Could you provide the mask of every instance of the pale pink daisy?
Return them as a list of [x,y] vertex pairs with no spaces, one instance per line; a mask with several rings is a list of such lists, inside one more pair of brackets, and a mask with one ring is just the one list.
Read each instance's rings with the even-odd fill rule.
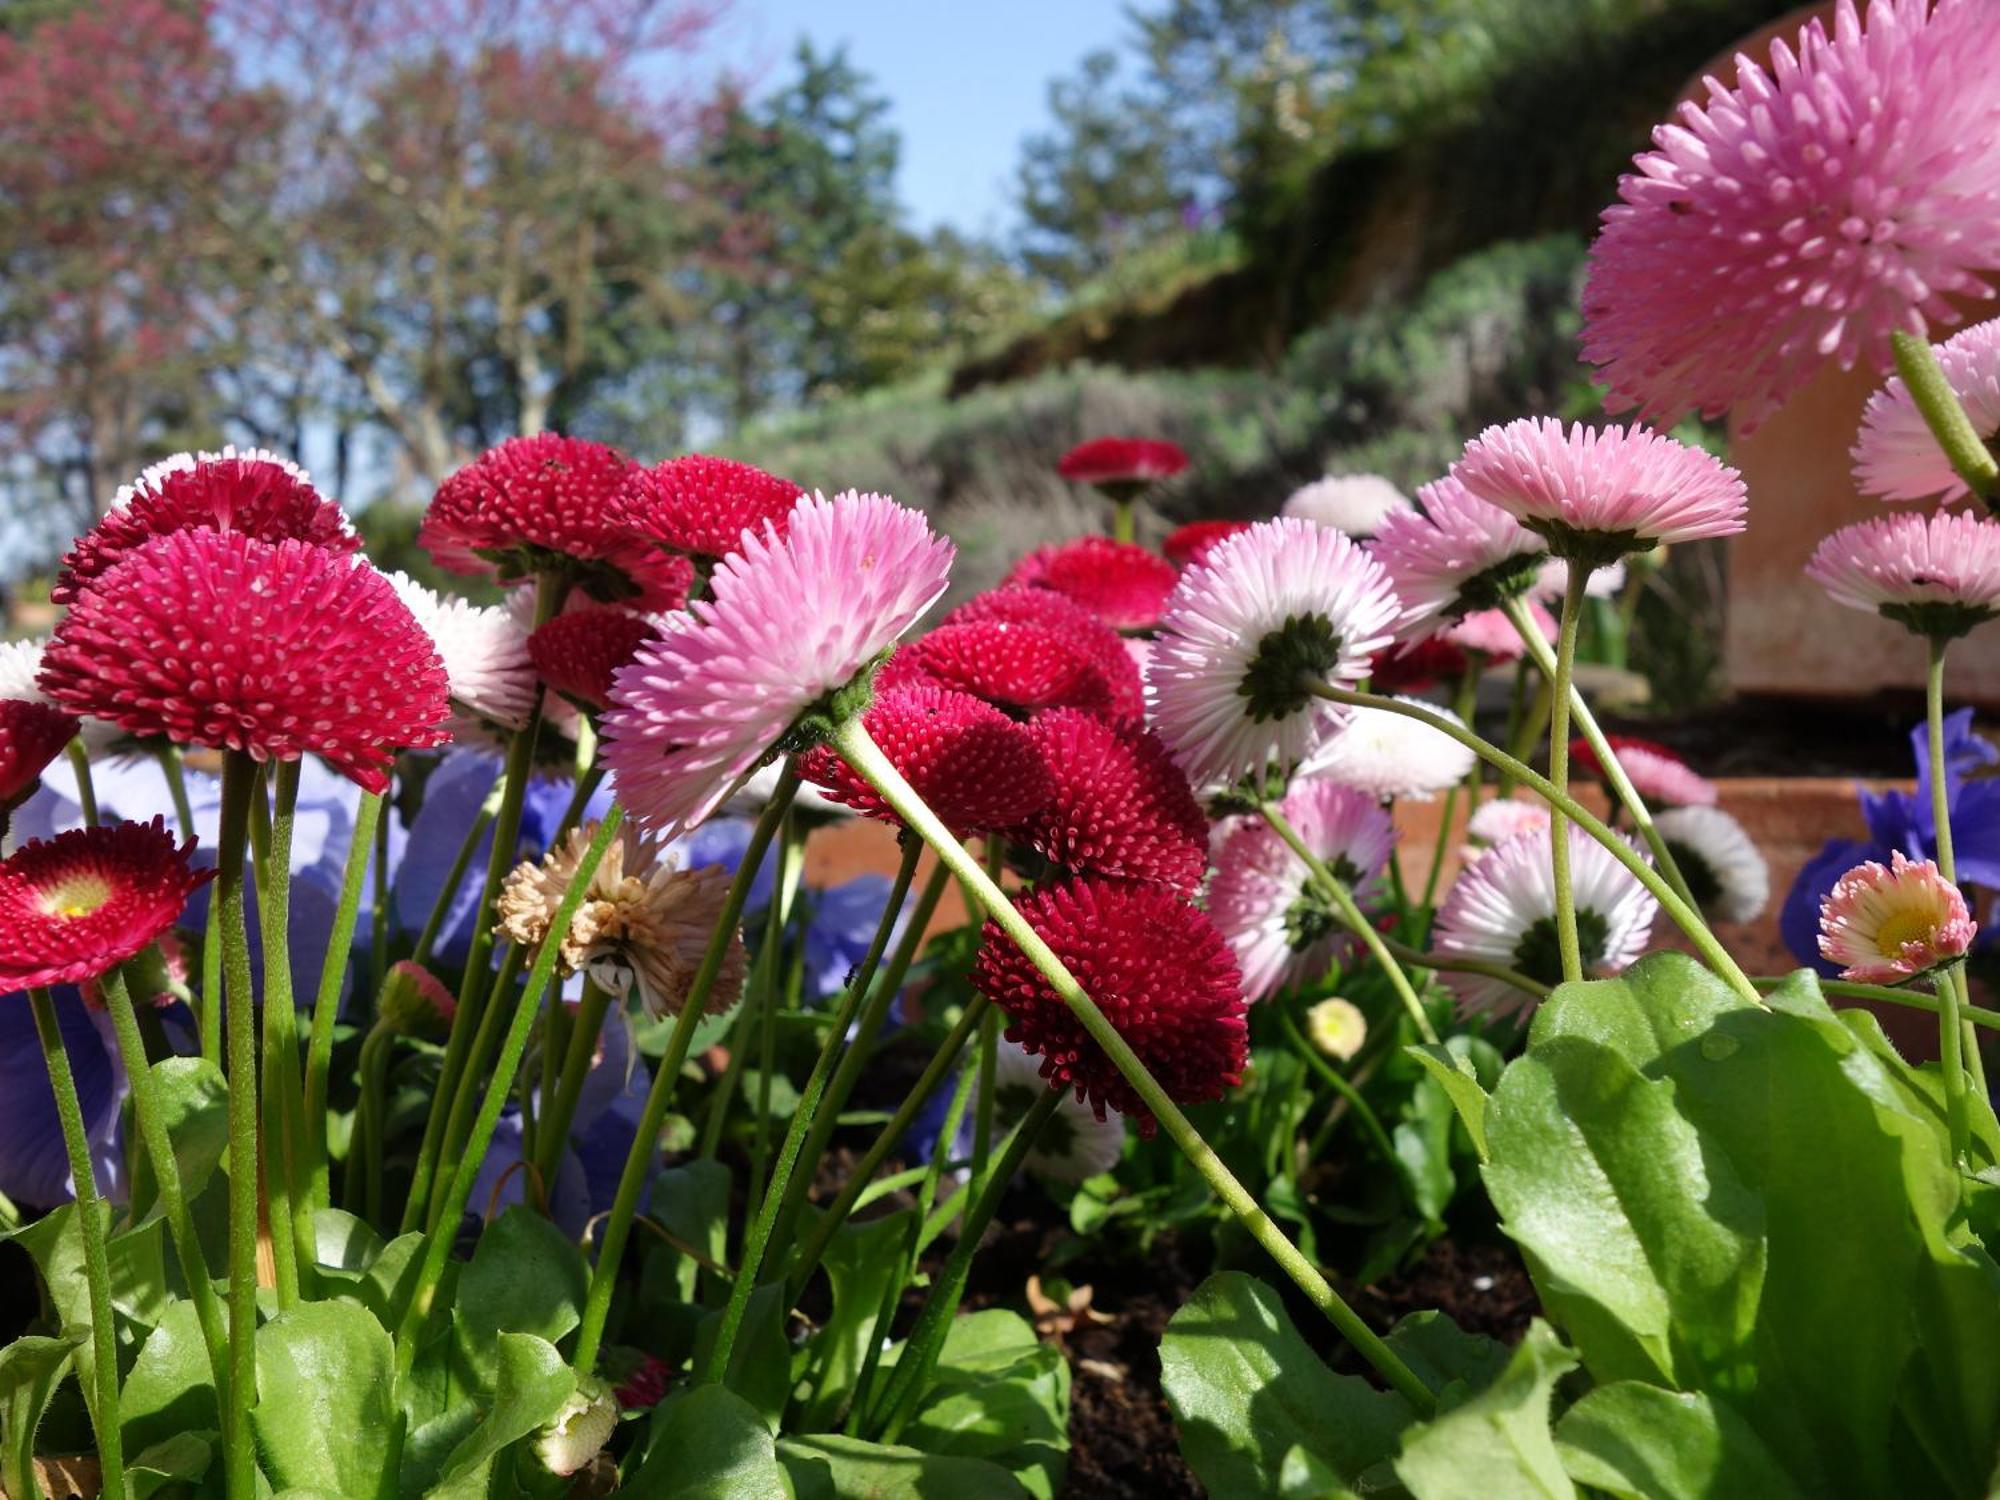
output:
[[504,607],[476,605],[461,596],[442,595],[399,571],[385,576],[436,647],[445,670],[455,714],[451,726],[455,738],[490,739],[492,730],[513,731],[524,727],[532,707],[537,677],[527,651],[527,633],[516,613]]
[[1370,474],[1325,477],[1294,490],[1281,507],[1281,515],[1302,519],[1333,528],[1357,538],[1375,537],[1389,517],[1412,509],[1411,501],[1386,478]]
[[[1852,454],[1857,482],[1863,491],[1889,501],[1914,501],[1938,497],[1947,503],[1967,496],[1968,488],[1952,467],[1900,376],[1894,376],[1869,400]],[[1932,350],[1950,387],[1956,395],[1976,434],[1990,446],[2000,434],[2000,319],[1966,329]]]
[[[1533,591],[1540,599],[1560,600],[1567,591],[1570,564],[1559,558],[1550,558],[1539,569],[1533,582]],[[1622,561],[1594,569],[1585,585],[1586,597],[1596,599],[1614,598],[1624,587],[1627,577],[1627,568]]]
[[[1635,736],[1607,735],[1606,741],[1636,793],[1649,804],[1668,806],[1712,806],[1719,799],[1719,789],[1666,747]],[[1604,769],[1592,745],[1580,735],[1571,741],[1570,753],[1574,767],[1604,778]]]
[[1898,985],[1924,976],[1964,957],[1977,930],[1961,892],[1929,861],[1910,861],[1898,851],[1887,868],[1873,861],[1863,862],[1843,875],[1821,906],[1819,947],[1824,959],[1842,966],[1842,978],[1862,983]]
[[1840,604],[1883,615],[1920,635],[1952,640],[2000,613],[2000,523],[1976,514],[1942,512],[1927,516],[1904,513],[1842,527],[1822,541],[1804,570]]
[[[1324,976],[1350,941],[1333,905],[1315,890],[1307,863],[1260,816],[1240,820],[1219,848],[1207,893],[1207,909],[1243,968],[1244,993],[1254,999],[1267,996],[1288,985]],[[1394,847],[1395,833],[1387,813],[1368,795],[1324,781],[1299,783],[1285,798],[1280,810],[1300,838],[1365,907]]]
[[[1491,847],[1457,877],[1440,912],[1432,946],[1442,954],[1488,959],[1550,986],[1561,982],[1551,839],[1546,829],[1518,832]],[[1597,978],[1622,971],[1641,955],[1657,911],[1657,901],[1607,848],[1572,824],[1567,826],[1575,909],[1584,973]],[[1466,1010],[1508,1011],[1529,1003],[1531,997],[1500,980],[1481,975],[1446,971],[1439,974]]]
[[1891,332],[1957,321],[1952,298],[1990,296],[1989,274],[2000,266],[2000,72],[1994,66],[1991,0],[1874,0],[1863,28],[1851,0],[1840,0],[1831,37],[1815,17],[1791,46],[1775,42],[1767,66],[1738,54],[1734,88],[1710,77],[1706,101],[1685,103],[1619,184],[1620,202],[1605,210],[1584,295],[1583,354],[1608,380],[1612,409],[1638,407],[1644,419],[1666,426],[1693,409],[1712,417],[1732,410],[1746,428],[1767,415],[1829,359],[1850,368],[1862,357],[1886,367]]
[[1769,898],[1769,866],[1740,822],[1716,806],[1680,806],[1660,813],[1655,825],[1703,914],[1715,921],[1738,923],[1753,921],[1761,914]]
[[1499,798],[1482,803],[1472,814],[1466,825],[1466,834],[1478,844],[1491,846],[1523,831],[1547,831],[1550,821],[1549,811],[1543,803],[1517,798]]
[[[1353,788],[1379,801],[1404,800],[1426,801],[1463,781],[1477,759],[1474,752],[1453,737],[1420,720],[1385,709],[1361,707],[1352,709],[1344,721],[1299,768],[1299,776],[1325,780]],[[1398,694],[1395,701],[1416,705],[1462,728],[1462,722],[1452,710]]]
[[1398,632],[1405,636],[1441,616],[1455,618],[1493,608],[1533,587],[1547,558],[1547,545],[1506,511],[1474,496],[1449,476],[1419,488],[1416,496],[1422,508],[1397,511],[1386,516],[1369,550],[1388,575],[1403,610]]
[[[1496,608],[1474,612],[1447,627],[1441,634],[1445,640],[1465,651],[1482,653],[1491,663],[1506,663],[1518,659],[1523,654],[1523,643],[1517,628],[1506,612]],[[1527,602],[1527,610],[1532,622],[1548,642],[1553,644],[1558,633],[1557,622],[1540,603],[1531,598]]]
[[1469,444],[1451,472],[1472,494],[1503,509],[1546,539],[1552,552],[1600,568],[1622,555],[1658,545],[1734,534],[1744,528],[1747,503],[1742,477],[1710,454],[1639,427],[1588,428],[1578,423],[1566,432],[1559,420],[1539,417],[1488,428]]
[[1146,676],[1157,730],[1197,786],[1291,767],[1314,750],[1338,722],[1339,715],[1309,689],[1315,678],[1348,686],[1367,676],[1370,656],[1386,644],[1399,609],[1382,568],[1344,533],[1295,518],[1278,518],[1222,540],[1202,563],[1186,568],[1163,610]]
[[707,597],[689,606],[693,622],[642,646],[632,662],[618,671],[604,725],[604,756],[621,802],[658,837],[674,837],[700,823],[736,790],[788,732],[810,713],[845,719],[865,705],[866,692],[849,691],[944,591],[954,550],[919,514],[884,496],[846,492],[830,500],[816,494],[800,501],[782,538],[768,525],[762,535],[746,534],[739,550],[716,565]]

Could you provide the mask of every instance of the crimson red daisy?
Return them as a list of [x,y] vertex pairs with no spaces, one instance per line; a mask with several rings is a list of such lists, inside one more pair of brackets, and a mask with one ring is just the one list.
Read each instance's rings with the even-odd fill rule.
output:
[[1036,716],[1027,729],[1051,777],[1051,794],[1039,809],[1010,833],[1065,870],[1160,884],[1187,895],[1200,883],[1207,861],[1208,822],[1185,777],[1155,734],[1139,725],[1115,725],[1083,712],[1059,708]]
[[1369,678],[1372,689],[1386,693],[1416,693],[1440,681],[1457,682],[1467,669],[1470,661],[1463,649],[1441,633],[1417,641],[1393,645],[1376,654],[1370,665]]
[[177,920],[189,895],[214,873],[190,868],[194,839],[179,845],[158,816],[149,823],[122,822],[63,832],[48,840],[31,840],[0,864],[0,988],[9,991],[89,980],[137,955]]
[[52,602],[67,606],[89,584],[136,548],[158,536],[193,528],[239,532],[266,541],[296,540],[342,553],[357,551],[362,542],[339,507],[319,493],[298,468],[264,455],[203,455],[198,458],[178,458],[153,467],[130,491],[127,503],[113,509],[71,546],[51,591]]
[[1057,463],[1058,474],[1072,481],[1090,484],[1117,498],[1128,498],[1155,482],[1180,474],[1189,465],[1186,453],[1177,445],[1169,441],[1115,436],[1090,439],[1075,445]]
[[508,439],[445,479],[426,513],[418,540],[439,566],[459,574],[491,574],[507,582],[552,573],[567,577],[597,599],[614,602],[636,601],[648,609],[673,609],[684,603],[693,572],[687,559],[660,552],[638,529],[652,501],[647,472],[613,447],[551,433]]
[[788,529],[790,513],[804,492],[799,485],[742,462],[695,453],[662,462],[649,471],[651,497],[638,516],[641,530],[655,541],[678,552],[711,562],[738,550],[744,531],[760,532],[768,522],[781,537]]
[[1228,537],[1250,528],[1250,521],[1209,519],[1187,522],[1168,535],[1161,547],[1168,560],[1182,567],[1198,565],[1216,544]]
[[80,727],[77,719],[47,704],[28,700],[0,700],[0,811],[12,806],[36,785],[42,771],[57,757]]
[[[1008,829],[1044,803],[1051,793],[1050,775],[1029,732],[990,704],[968,694],[932,687],[884,689],[863,715],[867,731],[928,806],[959,837]],[[835,800],[868,816],[891,822],[901,821],[831,747],[820,746],[801,758],[801,774]]]
[[[1176,1104],[1192,1104],[1214,1099],[1240,1081],[1247,1057],[1246,1007],[1237,960],[1209,916],[1162,887],[1083,879],[1026,893],[1015,900],[1018,911],[1071,972]],[[1041,1059],[1041,1076],[1074,1089],[1103,1118],[1107,1106],[1132,1117],[1142,1136],[1154,1134],[1157,1121],[1117,1068],[1045,978],[990,918],[973,972],[974,986],[1008,1014],[1007,1037]]]
[[932,685],[973,695],[1021,720],[1045,707],[1068,706],[1099,714],[1111,712],[1112,696],[1099,669],[1063,637],[1034,627],[991,621],[944,624],[892,655],[877,678],[881,688]]
[[527,652],[534,666],[549,687],[588,710],[608,708],[614,673],[633,659],[640,646],[659,635],[658,627],[645,617],[615,608],[582,608],[560,614],[536,629],[527,640]]
[[1040,548],[1022,559],[1002,582],[1049,589],[1086,608],[1106,625],[1116,630],[1145,630],[1154,627],[1179,575],[1173,564],[1139,545],[1099,536],[1088,536]]
[[1084,607],[1048,589],[1016,586],[1000,588],[976,596],[947,615],[942,623],[949,626],[984,621],[1035,628],[1054,634],[1097,669],[1107,686],[1112,716],[1132,719],[1144,714],[1143,679],[1126,641]]
[[135,735],[248,753],[259,760],[290,760],[314,752],[369,791],[384,790],[395,751],[436,746],[448,740],[447,676],[434,646],[388,579],[364,561],[296,541],[264,542],[237,532],[191,530],[155,538],[82,591],[45,651],[39,686],[52,701],[73,712],[106,720]]

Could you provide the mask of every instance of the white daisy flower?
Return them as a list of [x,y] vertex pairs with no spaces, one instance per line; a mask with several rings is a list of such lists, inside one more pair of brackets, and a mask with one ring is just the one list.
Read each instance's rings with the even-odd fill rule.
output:
[[[1111,1171],[1120,1161],[1125,1137],[1124,1116],[1112,1111],[1101,1121],[1091,1106],[1067,1090],[1023,1162],[1027,1171],[1055,1181],[1075,1183]],[[1002,1040],[996,1051],[994,1080],[996,1121],[1002,1130],[1027,1113],[1039,1095],[1051,1086],[1040,1074],[1040,1060],[1013,1043]]]
[[1328,476],[1295,490],[1281,506],[1281,514],[1329,527],[1359,539],[1375,536],[1386,518],[1397,512],[1413,510],[1412,502],[1384,477],[1369,474],[1342,476]]
[[[1385,709],[1359,708],[1352,710],[1345,725],[1328,738],[1300,767],[1301,776],[1328,780],[1356,788],[1381,801],[1400,799],[1424,801],[1463,781],[1477,759],[1473,751],[1429,724]],[[1448,709],[1399,695],[1396,701],[1418,705],[1456,724],[1462,722]]]
[[494,730],[511,731],[523,727],[532,708],[537,677],[527,650],[527,629],[515,609],[507,606],[478,606],[459,596],[439,594],[400,571],[386,576],[436,647],[447,675],[451,700],[460,714],[453,722],[454,738],[492,741]]
[[1718,807],[1697,805],[1672,808],[1659,814],[1655,821],[1660,834],[1703,914],[1718,922],[1750,922],[1761,914],[1769,898],[1769,866],[1740,822]]

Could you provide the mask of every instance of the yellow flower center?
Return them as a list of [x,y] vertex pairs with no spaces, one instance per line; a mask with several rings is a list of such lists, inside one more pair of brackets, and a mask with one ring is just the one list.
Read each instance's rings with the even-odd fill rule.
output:
[[66,918],[76,918],[91,914],[108,902],[113,894],[113,886],[103,876],[95,873],[79,873],[68,876],[41,893],[41,905],[45,913]]
[[1877,946],[1886,955],[1900,955],[1905,945],[1912,942],[1927,944],[1935,937],[1936,924],[1933,914],[1923,909],[1904,909],[1893,913],[1884,920],[1876,935]]

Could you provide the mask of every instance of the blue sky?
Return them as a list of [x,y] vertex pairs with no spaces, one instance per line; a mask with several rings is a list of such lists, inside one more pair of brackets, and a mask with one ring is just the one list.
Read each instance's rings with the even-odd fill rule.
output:
[[873,76],[891,102],[903,140],[900,191],[918,228],[944,223],[969,231],[1002,230],[1012,224],[1008,188],[1021,139],[1047,121],[1046,84],[1091,50],[1126,39],[1125,0],[736,0],[717,41],[719,54],[765,78],[777,72],[801,33],[828,47],[845,40],[855,64]]

